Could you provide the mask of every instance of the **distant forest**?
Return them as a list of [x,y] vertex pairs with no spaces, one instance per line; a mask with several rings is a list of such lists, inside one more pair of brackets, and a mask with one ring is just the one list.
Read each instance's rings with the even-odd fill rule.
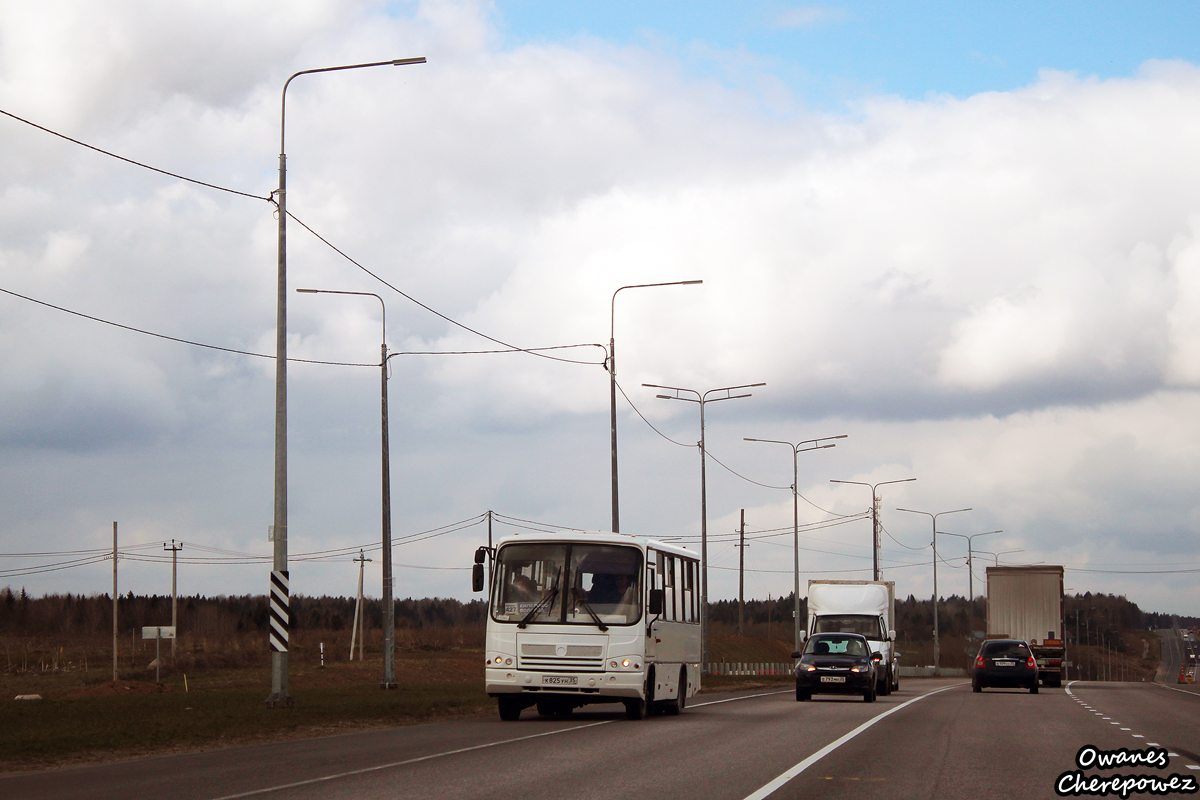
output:
[[[109,595],[49,595],[38,598],[6,588],[0,590],[0,637],[30,637],[61,634],[85,636],[102,635],[112,631],[112,609]],[[1075,643],[1077,630],[1082,643],[1116,638],[1119,630],[1169,628],[1174,624],[1188,628],[1200,628],[1200,618],[1145,612],[1122,596],[1090,593],[1066,597],[1066,639]],[[181,634],[217,638],[249,634],[267,634],[269,614],[265,595],[213,596],[192,595],[178,598],[178,624]],[[461,601],[449,597],[396,600],[396,627],[401,630],[480,628],[484,625],[486,610],[483,600]],[[292,596],[292,631],[348,631],[353,623],[354,598]],[[969,639],[985,630],[985,600],[950,596],[939,605],[939,631],[941,636]],[[120,631],[138,630],[142,627],[171,624],[171,597],[162,595],[136,596],[131,593],[118,598],[118,627]],[[900,641],[930,641],[933,636],[932,600],[910,597],[897,601],[896,635]],[[782,638],[790,638],[792,599],[790,595],[770,600],[746,600],[745,624],[756,629],[770,621]],[[734,600],[719,600],[711,604],[710,621],[722,633],[738,625],[738,603]],[[380,630],[383,619],[381,602],[367,600],[364,612],[368,629]],[[801,599],[801,614],[807,614],[806,603]]]
[[[110,595],[48,595],[37,599],[6,588],[0,591],[0,636],[40,636],[48,633],[84,635],[104,634],[112,631],[112,608]],[[178,628],[196,636],[218,637],[259,632],[266,636],[269,617],[267,597],[263,595],[210,596],[179,596],[177,603]],[[465,603],[452,598],[398,599],[395,604],[396,627],[402,629],[482,627],[485,617],[485,604],[480,599]],[[294,596],[290,597],[291,629],[295,631],[313,630],[340,631],[350,629],[353,623],[355,598]],[[131,593],[118,596],[118,629],[124,631],[149,626],[170,625],[172,600],[169,595],[136,596]],[[367,627],[377,629],[382,626],[383,610],[381,602],[366,600],[364,612]]]
[[[1200,618],[1142,611],[1136,604],[1121,596],[1087,593],[1083,595],[1067,595],[1065,599],[1066,637],[1069,643],[1076,643],[1076,629],[1081,643],[1117,640],[1117,631],[1169,628],[1176,624],[1184,628],[1200,628]],[[940,601],[938,625],[940,637],[969,639],[986,632],[986,602],[981,596],[973,601],[954,595]],[[933,640],[933,611],[931,598],[918,599],[911,595],[896,602],[896,632],[898,641],[918,642]],[[758,628],[770,619],[775,624],[781,624],[790,630],[793,605],[793,594],[770,600],[746,600],[743,614],[744,625]],[[710,620],[715,624],[735,628],[738,620],[738,604],[736,600],[720,600],[711,604]],[[801,598],[801,615],[807,616],[806,598]]]

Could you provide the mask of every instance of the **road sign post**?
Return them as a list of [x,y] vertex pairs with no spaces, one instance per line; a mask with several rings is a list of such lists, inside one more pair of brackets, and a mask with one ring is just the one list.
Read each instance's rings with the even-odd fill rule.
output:
[[161,666],[160,659],[160,640],[165,639],[175,640],[176,636],[176,630],[175,626],[147,626],[142,628],[142,633],[143,639],[154,639],[156,642],[156,657],[155,661],[156,671],[156,683],[160,683],[160,670]]

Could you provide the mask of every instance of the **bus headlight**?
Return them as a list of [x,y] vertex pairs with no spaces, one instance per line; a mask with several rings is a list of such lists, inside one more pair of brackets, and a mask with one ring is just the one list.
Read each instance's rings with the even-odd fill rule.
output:
[[608,665],[610,670],[623,671],[631,671],[641,669],[640,659],[633,657],[622,657],[615,659],[611,659]]

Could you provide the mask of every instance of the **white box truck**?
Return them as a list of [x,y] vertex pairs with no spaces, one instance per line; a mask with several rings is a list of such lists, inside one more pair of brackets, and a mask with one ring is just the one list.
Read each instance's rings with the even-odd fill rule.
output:
[[888,581],[812,580],[808,585],[806,636],[824,632],[845,632],[862,634],[868,639],[874,651],[878,651],[882,656],[877,693],[884,696],[899,688],[899,657],[895,647],[895,583]]
[[1063,566],[987,567],[987,637],[1019,639],[1027,641],[1038,665],[1040,682],[1048,686],[1060,686],[1065,652],[1063,640],[1064,620],[1063,597]]

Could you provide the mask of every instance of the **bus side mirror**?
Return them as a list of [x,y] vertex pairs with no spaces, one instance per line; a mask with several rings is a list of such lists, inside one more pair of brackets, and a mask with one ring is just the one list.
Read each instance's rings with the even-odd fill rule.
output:
[[484,588],[484,565],[481,563],[474,563],[472,573],[472,590],[475,592],[481,592]]
[[648,613],[652,615],[658,616],[663,613],[664,599],[664,593],[662,589],[651,589],[649,592]]
[[481,546],[475,551],[474,558],[474,563],[479,564],[483,564],[485,560],[487,553],[487,548]]
[[[802,644],[806,640],[807,636],[806,631],[799,631],[799,639],[798,643]],[[799,657],[798,655],[793,657]]]
[[896,642],[896,634],[894,630],[888,630],[888,642]]

